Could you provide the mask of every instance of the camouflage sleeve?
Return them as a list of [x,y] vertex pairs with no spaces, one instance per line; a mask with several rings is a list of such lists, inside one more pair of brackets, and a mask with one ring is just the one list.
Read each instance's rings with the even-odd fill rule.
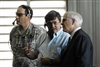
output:
[[38,27],[38,26],[33,29],[35,30],[33,34],[34,38],[32,40],[32,44],[31,42],[30,46],[31,51],[33,49],[35,44],[37,40],[40,35],[41,34],[47,31],[41,27]]
[[43,33],[47,31],[44,29],[45,28],[39,27],[39,28],[38,34],[39,32],[38,36],[39,35]]
[[13,36],[16,30],[16,27],[12,28],[12,29],[9,35],[10,46],[11,45],[12,39]]

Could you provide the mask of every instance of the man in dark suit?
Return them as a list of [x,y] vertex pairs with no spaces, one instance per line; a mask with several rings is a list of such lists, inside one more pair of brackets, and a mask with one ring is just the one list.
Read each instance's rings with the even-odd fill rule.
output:
[[69,33],[71,35],[70,39],[71,39],[67,45],[62,51],[60,60],[61,66],[62,67],[92,67],[93,57],[93,46],[90,38],[87,33],[84,32],[81,27],[82,25],[83,20],[81,15],[80,14],[76,12],[69,11],[64,14],[62,23],[63,29],[64,31]]

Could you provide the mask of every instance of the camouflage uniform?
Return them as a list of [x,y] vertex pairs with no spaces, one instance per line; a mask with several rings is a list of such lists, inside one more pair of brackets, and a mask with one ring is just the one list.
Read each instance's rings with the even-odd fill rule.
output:
[[15,26],[10,33],[10,40],[11,48],[13,52],[13,67],[35,67],[33,61],[33,60],[28,59],[23,52],[22,49],[25,45],[27,42],[29,46],[30,51],[31,49],[32,51],[32,47],[36,41],[38,36],[45,31],[44,29],[31,23],[30,23],[29,27],[25,30],[24,29],[23,31],[21,26]]

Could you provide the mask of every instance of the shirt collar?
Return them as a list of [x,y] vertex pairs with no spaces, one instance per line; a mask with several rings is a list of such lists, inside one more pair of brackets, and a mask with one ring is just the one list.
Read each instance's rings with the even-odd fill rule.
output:
[[82,28],[80,27],[79,27],[75,29],[71,34],[70,38],[72,39],[73,35],[74,37],[75,32],[76,32],[80,29]]
[[63,30],[61,27],[60,30],[57,32],[53,34],[53,37],[59,36],[59,35]]

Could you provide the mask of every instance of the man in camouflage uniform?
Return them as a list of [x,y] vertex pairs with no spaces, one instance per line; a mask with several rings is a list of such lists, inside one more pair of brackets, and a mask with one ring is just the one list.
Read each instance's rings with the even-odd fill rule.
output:
[[32,17],[33,13],[31,8],[28,6],[24,5],[20,5],[17,10],[16,15],[16,19],[17,25],[11,30],[10,35],[10,41],[11,47],[13,54],[13,67],[34,67],[34,65],[33,60],[32,60],[28,58],[26,58],[28,57],[24,54],[23,49],[27,43],[30,50],[31,50],[39,35],[45,31],[44,29],[31,23],[30,21]]

